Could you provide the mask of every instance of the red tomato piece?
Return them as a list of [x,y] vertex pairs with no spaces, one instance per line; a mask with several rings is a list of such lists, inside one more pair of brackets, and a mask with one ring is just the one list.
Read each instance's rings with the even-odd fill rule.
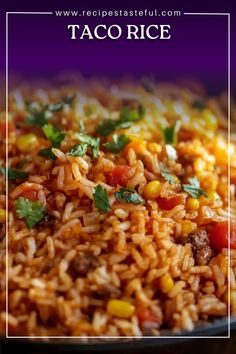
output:
[[23,197],[29,199],[33,201],[37,201],[38,199],[38,191],[36,190],[31,189],[27,189],[20,195]]
[[210,233],[210,238],[212,246],[214,249],[220,252],[223,248],[228,248],[228,238],[230,238],[230,248],[236,249],[236,225],[230,223],[230,235],[229,232],[229,228],[228,221],[224,221],[226,222],[221,222],[216,224],[212,229]]
[[179,205],[184,203],[184,197],[182,196],[176,196],[167,198],[159,197],[157,198],[157,202],[160,208],[166,210],[170,210]]
[[113,171],[107,172],[105,174],[107,181],[108,184],[112,186],[118,186],[116,185],[126,186],[128,179],[129,175],[130,167],[123,165],[116,165]]
[[[4,139],[6,136],[6,123],[5,121],[1,121],[0,124],[0,137],[1,135]],[[9,134],[15,130],[15,127],[12,121],[9,121],[8,124],[8,134]]]
[[139,308],[138,310],[137,308],[136,314],[140,325],[141,325],[145,322],[152,322],[156,323],[160,325],[161,323],[161,319],[150,311],[149,309],[143,309]]

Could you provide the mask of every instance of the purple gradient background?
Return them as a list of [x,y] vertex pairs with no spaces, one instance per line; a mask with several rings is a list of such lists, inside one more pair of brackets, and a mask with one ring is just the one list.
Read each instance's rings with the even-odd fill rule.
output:
[[[118,77],[128,74],[139,76],[145,74],[154,74],[157,78],[170,80],[184,76],[192,76],[202,80],[214,88],[226,87],[227,83],[227,16],[194,16],[168,17],[117,17],[113,18],[87,17],[57,17],[53,15],[10,15],[9,22],[9,68],[10,76],[19,72],[29,76],[38,77],[49,76],[64,70],[77,70],[86,75],[110,75]],[[126,4],[116,0],[115,4],[105,0],[94,3],[90,1],[75,1],[69,0],[61,2],[43,1],[38,2],[14,1],[1,6],[3,11],[40,11],[98,9],[149,9],[168,10],[172,9],[184,12],[231,12],[232,23],[231,30],[232,37],[236,33],[235,16],[233,9],[233,1],[218,2],[194,1],[151,1],[139,3],[130,1]],[[171,25],[172,38],[168,40],[128,40],[124,39],[114,40],[70,40],[67,24],[86,24],[93,26],[100,24],[118,24],[122,26],[133,23],[140,24],[162,23]],[[234,37],[232,40],[231,58],[232,66],[232,83],[235,88],[235,73],[233,65],[236,58]],[[3,34],[5,25],[4,12],[1,11],[1,29]],[[1,67],[4,68],[4,56],[1,55]],[[4,41],[1,41],[1,53],[3,52]]]

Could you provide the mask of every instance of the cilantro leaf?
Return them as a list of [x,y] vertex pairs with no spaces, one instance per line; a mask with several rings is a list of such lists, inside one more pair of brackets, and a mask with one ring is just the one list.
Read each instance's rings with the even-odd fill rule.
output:
[[40,155],[51,159],[53,160],[57,159],[56,158],[51,149],[51,147],[49,148],[41,149],[39,152]]
[[43,149],[39,151],[40,155],[51,158],[51,159],[55,159],[55,157],[51,150],[51,147],[59,148],[62,140],[65,138],[65,133],[62,133],[59,129],[54,126],[50,124],[47,124],[42,127],[42,129],[43,131],[48,140],[50,140],[52,144],[53,145],[49,148]]
[[177,184],[178,182],[178,181],[177,177],[169,173],[169,171],[164,167],[162,167],[161,170],[161,175],[165,180],[171,184]]
[[180,129],[181,125],[181,121],[179,120],[177,120],[174,125],[173,127],[161,127],[161,131],[165,142],[165,144],[176,144],[177,142],[177,135]]
[[76,137],[83,143],[87,144],[87,146],[91,147],[92,151],[92,154],[93,158],[98,158],[99,154],[99,148],[100,140],[99,138],[95,138],[86,134],[82,132],[80,133],[76,133]]
[[139,204],[143,202],[144,201],[142,197],[134,190],[136,189],[130,188],[123,188],[123,187],[118,190],[120,191],[115,192],[115,195],[118,201],[120,202],[124,199],[126,202],[127,203]]
[[33,103],[29,106],[31,115],[29,115],[26,119],[26,123],[29,125],[35,125],[44,126],[49,121],[47,120],[53,117],[53,113],[56,112],[60,111],[64,108],[65,104],[67,104],[71,105],[75,97],[75,95],[72,96],[63,98],[62,101],[57,102],[55,103],[51,103],[41,108],[41,110],[36,110],[32,109],[33,105]]
[[106,212],[111,210],[107,192],[105,188],[104,189],[101,185],[97,185],[94,189],[93,195],[94,203],[95,207],[101,211]]
[[200,188],[200,183],[198,179],[196,178],[188,178],[189,184],[182,184],[182,190],[186,192],[192,196],[194,198],[200,198],[201,195],[207,196],[206,192]]
[[120,120],[124,122],[130,122],[137,121],[141,120],[144,116],[145,114],[145,110],[143,106],[141,105],[139,105],[138,108],[132,108],[128,106],[123,107],[120,114]]
[[119,153],[125,146],[131,142],[131,139],[124,134],[123,134],[119,136],[116,134],[113,135],[113,140],[105,143],[104,145],[103,143],[104,148],[109,151],[115,153]]
[[118,128],[119,124],[119,121],[111,120],[113,119],[107,119],[105,120],[97,126],[96,131],[96,132],[105,137],[109,135]]
[[68,155],[73,156],[77,156],[81,157],[85,155],[87,151],[88,145],[87,143],[80,143],[82,144],[78,144],[73,147],[67,154]]
[[8,171],[8,178],[9,180],[13,180],[17,178],[24,179],[28,177],[29,173],[27,172],[21,171],[14,169],[8,168],[8,169],[5,167],[0,167],[0,172],[4,175],[6,176]]
[[45,213],[44,209],[41,205],[39,201],[32,201],[23,197],[19,197],[16,202],[15,204],[16,208],[16,212],[19,218],[21,219],[25,219],[28,228],[33,228],[43,217]]
[[192,104],[192,107],[200,111],[202,111],[205,107],[204,103],[202,101],[198,100],[196,102],[195,100]]
[[50,124],[47,124],[43,126],[42,129],[44,133],[47,138],[48,139],[52,142],[52,146],[56,148],[60,147],[61,142],[65,137],[65,133],[62,133],[59,129],[54,126]]
[[131,108],[128,106],[125,107],[121,110],[120,117],[118,120],[107,119],[105,120],[97,126],[96,131],[96,132],[105,137],[109,135],[114,131],[117,129],[124,129],[129,128],[132,124],[132,123],[140,120],[144,117],[145,113],[145,109],[141,104],[137,109]]

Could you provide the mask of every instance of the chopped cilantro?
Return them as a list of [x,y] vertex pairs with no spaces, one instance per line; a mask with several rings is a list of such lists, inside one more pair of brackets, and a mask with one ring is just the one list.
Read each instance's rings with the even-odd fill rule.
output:
[[23,197],[19,197],[16,202],[15,204],[16,208],[16,212],[19,218],[21,219],[25,219],[28,228],[33,228],[44,216],[45,211],[44,210],[39,201],[32,201]]
[[93,158],[98,158],[99,154],[99,148],[100,140],[99,138],[95,138],[86,134],[82,132],[80,133],[76,133],[76,137],[82,142],[80,143],[87,144],[87,147],[91,147],[92,151],[92,154]]
[[115,192],[115,195],[118,201],[120,202],[124,199],[126,202],[127,203],[139,204],[143,202],[144,201],[142,197],[134,190],[136,189],[130,188],[123,188],[123,187],[118,190],[120,191]]
[[143,106],[141,105],[139,105],[138,108],[132,108],[128,106],[123,107],[120,114],[120,120],[122,120],[124,122],[130,122],[137,121],[141,120],[144,116],[145,114],[145,110]]
[[47,124],[42,127],[42,129],[43,131],[48,140],[49,140],[52,142],[52,146],[56,148],[60,147],[61,142],[65,137],[65,133],[62,133],[59,129],[54,126],[50,124]]
[[165,143],[166,144],[173,144],[173,145],[177,143],[177,135],[181,126],[181,121],[179,120],[177,120],[174,125],[173,127],[161,127],[161,132],[162,132]]
[[14,169],[8,168],[8,169],[5,167],[0,167],[0,171],[4,176],[8,175],[8,179],[11,180],[13,180],[17,178],[22,179],[23,179],[27,178],[29,174],[28,173],[28,172],[21,171]]
[[105,137],[109,135],[114,131],[117,129],[124,129],[129,128],[132,124],[132,122],[135,122],[140,120],[144,117],[145,113],[145,108],[141,105],[136,109],[132,108],[128,106],[125,107],[121,110],[120,117],[118,120],[107,119],[100,123],[96,129],[96,132]]
[[88,144],[86,143],[80,143],[82,144],[78,144],[73,147],[67,154],[71,156],[77,156],[81,157],[85,155],[87,151],[88,147]]
[[131,139],[127,136],[124,134],[118,136],[117,134],[114,134],[112,138],[112,141],[109,141],[104,144],[103,145],[105,149],[111,152],[115,153],[119,153],[125,146],[131,142]]
[[201,195],[207,196],[206,192],[200,188],[200,183],[198,179],[194,177],[194,178],[188,178],[189,184],[182,184],[182,190],[186,192],[192,196],[194,198],[200,198]]
[[178,182],[178,180],[176,176],[169,173],[169,171],[164,167],[162,167],[161,170],[161,175],[165,180],[171,184],[177,184]]
[[59,148],[62,140],[65,138],[65,133],[62,133],[59,129],[54,126],[50,124],[47,124],[42,127],[42,129],[43,131],[48,140],[50,140],[52,144],[53,145],[49,148],[44,149],[40,150],[40,155],[53,159],[55,159],[55,157],[51,150],[52,147]]
[[192,107],[200,111],[202,111],[205,107],[204,103],[201,101],[197,101],[199,100],[195,101],[192,103]]
[[106,189],[101,186],[102,185],[97,185],[94,189],[93,195],[94,203],[95,207],[101,211],[106,212],[110,210],[110,206],[108,196]]
[[67,104],[71,105],[75,97],[75,95],[72,96],[63,98],[61,102],[51,103],[41,108],[41,110],[35,110],[32,102],[29,107],[30,111],[31,114],[26,118],[26,123],[29,125],[35,125],[44,126],[49,121],[47,120],[53,117],[53,113],[56,112],[61,111],[64,107]]

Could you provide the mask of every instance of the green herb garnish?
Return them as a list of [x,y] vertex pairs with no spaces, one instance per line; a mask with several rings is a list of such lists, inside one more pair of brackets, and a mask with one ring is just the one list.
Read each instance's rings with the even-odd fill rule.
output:
[[27,227],[31,229],[32,228],[44,217],[45,211],[43,207],[41,205],[39,201],[32,201],[28,199],[21,197],[19,197],[16,202],[16,212],[19,218],[21,219],[25,219]]
[[162,167],[161,170],[161,175],[165,180],[171,184],[177,184],[178,182],[178,180],[176,176],[169,173],[169,171],[164,167]]
[[121,120],[127,122],[127,121],[130,122],[137,121],[141,120],[144,116],[145,114],[145,110],[143,106],[141,105],[139,105],[138,108],[132,108],[128,106],[123,107],[122,111],[121,109],[120,118]]
[[[75,135],[83,144],[87,144],[87,147],[90,147],[92,150],[92,154],[93,158],[98,158],[99,154],[99,148],[100,140],[99,138],[95,138],[86,134],[82,132],[80,133],[76,133],[76,135]],[[81,148],[84,149],[85,149],[85,147]]]
[[54,112],[57,112],[62,110],[66,104],[67,104],[71,105],[75,97],[75,95],[69,97],[65,97],[62,101],[54,103],[49,103],[51,104],[46,105],[40,110],[38,110],[32,109],[33,105],[33,103],[28,107],[32,107],[30,109],[31,115],[29,115],[26,119],[26,123],[29,125],[36,125],[43,126],[48,123],[48,119],[52,118]]
[[189,184],[182,184],[182,190],[186,192],[192,196],[194,198],[200,198],[201,195],[207,196],[206,192],[200,188],[200,183],[198,179],[194,177],[194,178],[188,178]]
[[125,129],[129,128],[132,124],[133,122],[137,122],[143,118],[145,114],[145,110],[143,106],[139,105],[140,106],[136,109],[129,107],[125,107],[121,110],[120,117],[118,120],[107,119],[100,123],[96,129],[96,132],[105,137],[109,135],[114,131],[117,129]]
[[112,138],[112,141],[107,142],[104,144],[103,145],[105,149],[111,152],[115,153],[119,153],[125,146],[131,142],[131,139],[127,136],[124,134],[118,136],[117,134],[114,134]]
[[104,189],[101,185],[97,185],[94,189],[93,195],[94,203],[95,207],[101,211],[106,212],[111,210],[107,192],[105,188]]
[[43,149],[39,151],[40,155],[42,155],[52,159],[55,159],[55,156],[51,150],[52,147],[57,148],[59,148],[62,140],[65,138],[65,133],[62,133],[59,129],[54,126],[50,124],[47,124],[42,127],[42,129],[43,131],[48,140],[50,140],[52,144],[53,145],[49,148]]
[[179,120],[177,120],[174,125],[173,127],[161,127],[161,132],[162,132],[165,143],[166,144],[173,144],[173,145],[177,143],[177,135],[180,129],[181,125],[181,121]]
[[123,200],[125,200],[127,204],[128,203],[139,204],[143,202],[144,202],[143,198],[136,192],[134,188],[123,188],[123,187],[118,190],[120,191],[115,192],[115,195],[118,201],[120,202]]
[[204,103],[201,101],[196,101],[192,103],[192,107],[200,111],[202,111],[205,107]]
[[27,172],[21,171],[14,169],[8,168],[8,169],[5,167],[0,167],[0,171],[4,176],[8,175],[8,178],[9,180],[13,180],[17,178],[22,179],[24,179],[28,177],[29,173]]
[[83,157],[86,153],[88,148],[88,144],[84,143],[80,143],[82,144],[78,144],[73,147],[67,154],[71,156],[79,157]]

